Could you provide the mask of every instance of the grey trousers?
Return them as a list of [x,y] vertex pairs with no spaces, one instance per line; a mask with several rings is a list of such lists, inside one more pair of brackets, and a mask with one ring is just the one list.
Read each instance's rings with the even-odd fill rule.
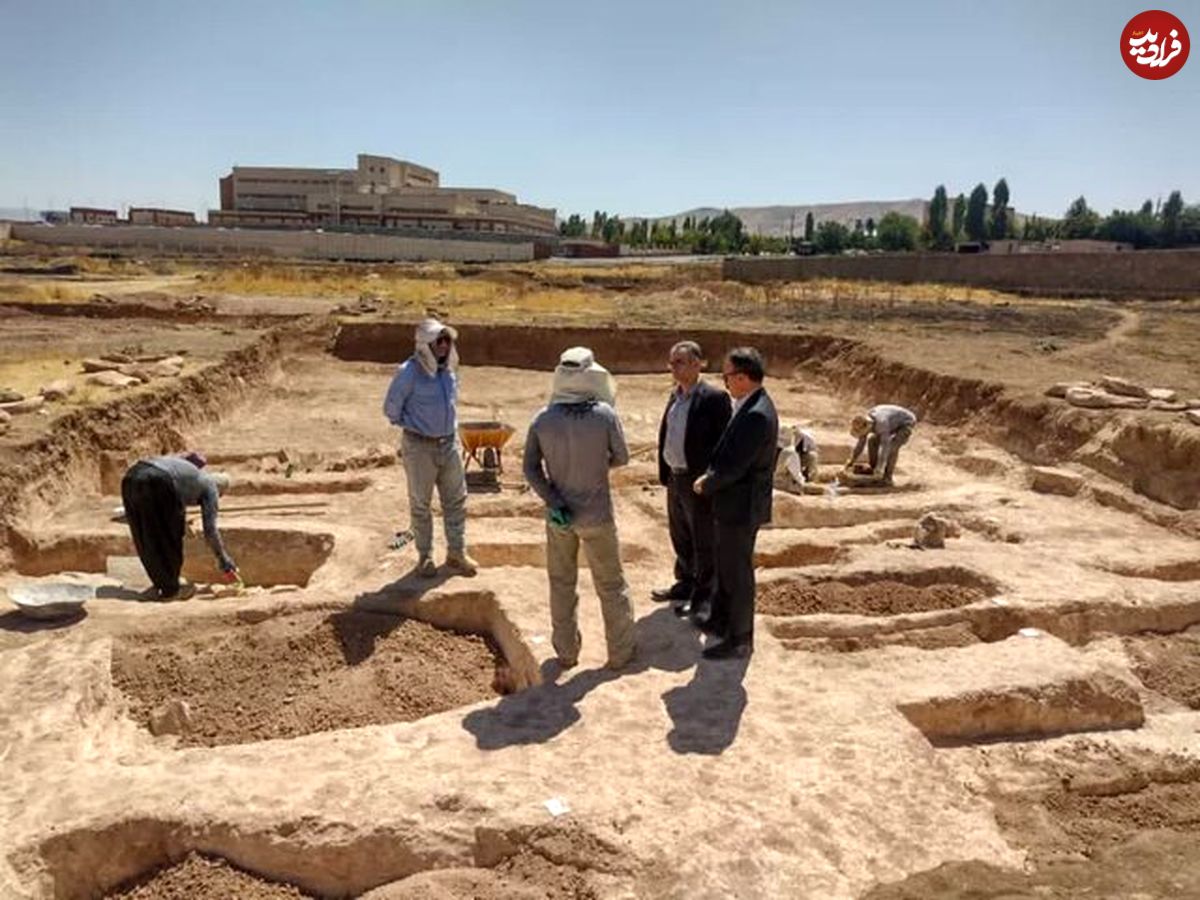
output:
[[577,614],[578,600],[577,585],[579,548],[582,544],[600,602],[606,633],[608,664],[618,668],[632,658],[635,648],[632,606],[620,559],[618,537],[615,522],[592,526],[573,525],[563,530],[547,523],[547,570],[550,586],[550,606],[552,625],[552,644],[559,659],[571,663],[577,661],[581,645]]
[[[912,433],[912,427],[902,427],[893,434],[891,447],[887,458],[884,462],[884,470],[882,478],[886,483],[892,481],[894,471],[898,458],[900,448],[907,443]],[[878,471],[877,467],[880,443],[878,436],[873,433],[868,437],[868,461],[873,471]]]
[[460,444],[456,436],[443,439],[423,439],[405,430],[402,439],[402,455],[407,478],[411,524],[416,548],[421,557],[431,556],[433,536],[431,505],[433,490],[436,485],[442,508],[447,545],[449,553],[463,553],[465,549],[465,528],[467,491]]

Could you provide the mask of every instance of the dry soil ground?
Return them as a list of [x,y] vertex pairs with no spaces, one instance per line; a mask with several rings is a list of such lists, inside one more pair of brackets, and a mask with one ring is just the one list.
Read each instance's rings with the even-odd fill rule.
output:
[[[979,422],[984,408],[939,425],[923,422],[903,454],[895,490],[776,495],[774,521],[759,540],[757,650],[749,662],[704,662],[699,636],[648,595],[670,577],[671,557],[652,453],[667,383],[664,375],[620,375],[618,405],[635,460],[614,475],[619,529],[638,622],[639,659],[620,673],[603,670],[602,626],[586,568],[580,572],[584,651],[579,668],[559,673],[548,640],[542,510],[518,473],[525,426],[547,395],[547,373],[473,365],[465,345],[461,419],[500,418],[516,427],[499,493],[470,496],[468,534],[480,575],[415,579],[413,548],[388,549],[389,538],[406,525],[404,477],[379,407],[392,367],[333,358],[321,323],[270,328],[290,295],[238,283],[238,298],[211,291],[213,310],[196,320],[172,318],[173,301],[146,301],[159,313],[92,319],[59,307],[0,318],[10,374],[31,360],[76,360],[131,343],[189,351],[184,377],[23,417],[0,441],[11,508],[5,512],[7,563],[0,585],[67,579],[96,587],[84,618],[48,626],[0,614],[1,897],[813,897],[1180,897],[1200,894],[1200,714],[1197,710],[1200,549],[1184,510],[1141,497],[1119,468],[1063,458],[1082,484],[1075,497],[1033,492],[1028,464]],[[744,313],[747,322],[860,334],[911,365],[1005,382],[1010,393],[1100,370],[1188,388],[1183,364],[1196,318],[1186,304],[1150,308],[983,297],[898,296],[885,326],[856,318],[888,297],[846,298],[844,285],[752,308],[741,287],[706,281],[712,273],[605,274],[573,288],[564,316],[600,323],[608,312],[691,321]],[[143,603],[126,528],[108,517],[119,501],[103,471],[145,452],[199,446],[236,480],[220,524],[251,585],[245,595]],[[783,420],[816,431],[830,478],[850,448],[844,423],[879,386],[859,368],[834,365],[768,380]],[[528,314],[542,269],[381,273],[378,282],[500,285],[503,301]],[[962,533],[937,551],[910,545],[915,521],[927,511],[958,521]],[[1088,414],[1099,456],[1151,413]],[[202,542],[189,537],[187,572],[201,584],[215,576]],[[304,312],[359,301],[347,290],[313,290]],[[402,295],[369,315],[414,313]],[[246,275],[207,270],[207,286]],[[64,423],[98,445],[65,441]],[[1004,365],[1012,348],[1028,351],[1017,367]],[[551,330],[531,354],[557,346]]]

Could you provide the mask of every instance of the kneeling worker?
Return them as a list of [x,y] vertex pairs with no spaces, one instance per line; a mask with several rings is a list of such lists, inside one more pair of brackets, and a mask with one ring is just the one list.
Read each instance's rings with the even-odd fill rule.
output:
[[140,561],[158,593],[157,600],[185,599],[192,590],[181,591],[180,576],[183,560],[183,542],[186,522],[185,506],[200,505],[205,537],[217,560],[226,582],[239,584],[240,578],[236,565],[225,550],[217,527],[218,495],[229,483],[224,475],[210,475],[202,471],[207,462],[201,453],[192,452],[178,456],[159,456],[138,461],[126,473],[122,482],[122,497],[125,511]]
[[865,414],[856,415],[851,421],[850,432],[857,440],[853,453],[845,466],[845,471],[852,472],[865,444],[872,475],[878,484],[891,486],[900,447],[907,443],[917,420],[916,415],[908,409],[895,405],[884,404],[873,407]]
[[819,466],[819,449],[814,435],[806,429],[781,427],[778,440],[779,454],[777,458],[774,479],[774,486],[779,489],[791,492],[798,492],[805,484],[816,482]]

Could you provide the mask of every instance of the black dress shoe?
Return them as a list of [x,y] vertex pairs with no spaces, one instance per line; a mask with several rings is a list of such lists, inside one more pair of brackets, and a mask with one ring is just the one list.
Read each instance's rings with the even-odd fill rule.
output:
[[693,590],[685,584],[677,583],[671,587],[666,589],[659,588],[651,591],[651,598],[657,602],[680,601],[686,601],[690,599]]
[[684,601],[686,602],[676,604],[671,607],[676,616],[680,618],[689,618],[693,612],[693,605],[691,601]]
[[726,639],[718,642],[704,649],[701,654],[704,659],[714,660],[719,659],[748,658],[753,653],[753,644],[752,639]]

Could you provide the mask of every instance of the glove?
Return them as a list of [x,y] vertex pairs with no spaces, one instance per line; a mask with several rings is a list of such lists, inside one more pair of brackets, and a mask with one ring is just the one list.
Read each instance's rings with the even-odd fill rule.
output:
[[561,530],[568,528],[571,522],[571,512],[565,507],[557,507],[548,510],[547,515],[547,520],[552,526]]
[[244,583],[236,566],[230,562],[222,566],[222,580],[227,584],[239,586],[244,586]]

